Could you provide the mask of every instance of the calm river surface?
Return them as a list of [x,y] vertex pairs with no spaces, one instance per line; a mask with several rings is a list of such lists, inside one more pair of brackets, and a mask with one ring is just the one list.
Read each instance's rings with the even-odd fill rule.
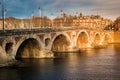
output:
[[113,45],[116,47],[110,46],[108,48],[102,49],[91,49],[85,50],[80,53],[57,53],[56,56],[58,58],[50,59],[28,59],[22,60],[24,63],[28,65],[28,67],[24,68],[18,68],[14,69],[10,68],[0,68],[0,80],[120,80],[120,45]]

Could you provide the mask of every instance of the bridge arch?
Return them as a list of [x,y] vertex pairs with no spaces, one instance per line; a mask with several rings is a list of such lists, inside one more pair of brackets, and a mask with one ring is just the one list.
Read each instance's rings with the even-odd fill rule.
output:
[[76,46],[79,48],[84,48],[88,47],[88,45],[90,38],[88,37],[90,37],[87,31],[81,31],[77,34],[76,41]]
[[107,44],[112,42],[113,40],[112,35],[108,33],[106,33],[103,37],[103,44]]
[[21,38],[21,39],[16,45],[16,47],[15,51],[16,49],[14,56],[16,59],[23,58],[34,58],[39,57],[40,51],[41,50],[42,50],[44,45],[43,44],[41,40],[39,39],[40,38],[34,35],[32,37],[28,37],[26,36]]
[[50,45],[50,49],[53,51],[59,51],[57,52],[62,51],[67,51],[71,43],[70,37],[65,33],[57,33],[53,38]]
[[95,33],[93,37],[93,42],[91,43],[95,46],[100,44],[101,40],[101,38],[100,33]]

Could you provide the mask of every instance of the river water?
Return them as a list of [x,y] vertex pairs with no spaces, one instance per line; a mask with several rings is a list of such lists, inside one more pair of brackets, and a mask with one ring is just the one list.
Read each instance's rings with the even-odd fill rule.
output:
[[27,67],[23,68],[0,68],[0,80],[120,80],[120,45],[116,44],[117,45],[111,45],[108,47],[104,49],[90,49],[82,50],[82,52],[80,53],[57,53],[55,54],[56,58],[52,59],[26,59],[22,60],[24,63],[28,65]]

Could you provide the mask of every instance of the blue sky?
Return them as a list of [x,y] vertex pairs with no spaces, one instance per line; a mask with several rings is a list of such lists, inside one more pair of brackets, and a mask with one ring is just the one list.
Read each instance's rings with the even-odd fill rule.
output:
[[[4,0],[5,7],[7,10],[6,16],[8,17],[11,16],[19,18],[26,18],[31,16],[32,12],[34,12],[34,15],[37,16],[39,15],[38,10],[39,6],[41,8],[44,16],[53,17],[55,17],[59,15],[61,10],[62,10],[66,13],[73,15],[75,15],[77,11],[78,13],[82,12],[85,15],[97,14],[101,15],[106,18],[109,18],[113,20],[117,18],[116,17],[120,16],[120,0]],[[0,12],[0,16],[1,18],[1,14]],[[1,9],[1,4],[0,7]],[[51,15],[52,14],[54,15]]]

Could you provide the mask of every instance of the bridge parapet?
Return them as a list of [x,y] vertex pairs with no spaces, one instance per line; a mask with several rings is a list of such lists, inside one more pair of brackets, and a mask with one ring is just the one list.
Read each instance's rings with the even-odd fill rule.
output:
[[[5,36],[11,36],[24,35],[31,34],[44,33],[48,33],[59,32],[63,31],[76,30],[86,30],[99,31],[104,31],[100,29],[87,28],[85,27],[66,27],[62,28],[64,27],[58,28],[53,28],[55,27],[51,28],[41,28],[27,29],[16,29],[4,30],[0,30],[0,37],[5,37],[3,36],[7,37]],[[106,31],[108,30],[103,30]]]

